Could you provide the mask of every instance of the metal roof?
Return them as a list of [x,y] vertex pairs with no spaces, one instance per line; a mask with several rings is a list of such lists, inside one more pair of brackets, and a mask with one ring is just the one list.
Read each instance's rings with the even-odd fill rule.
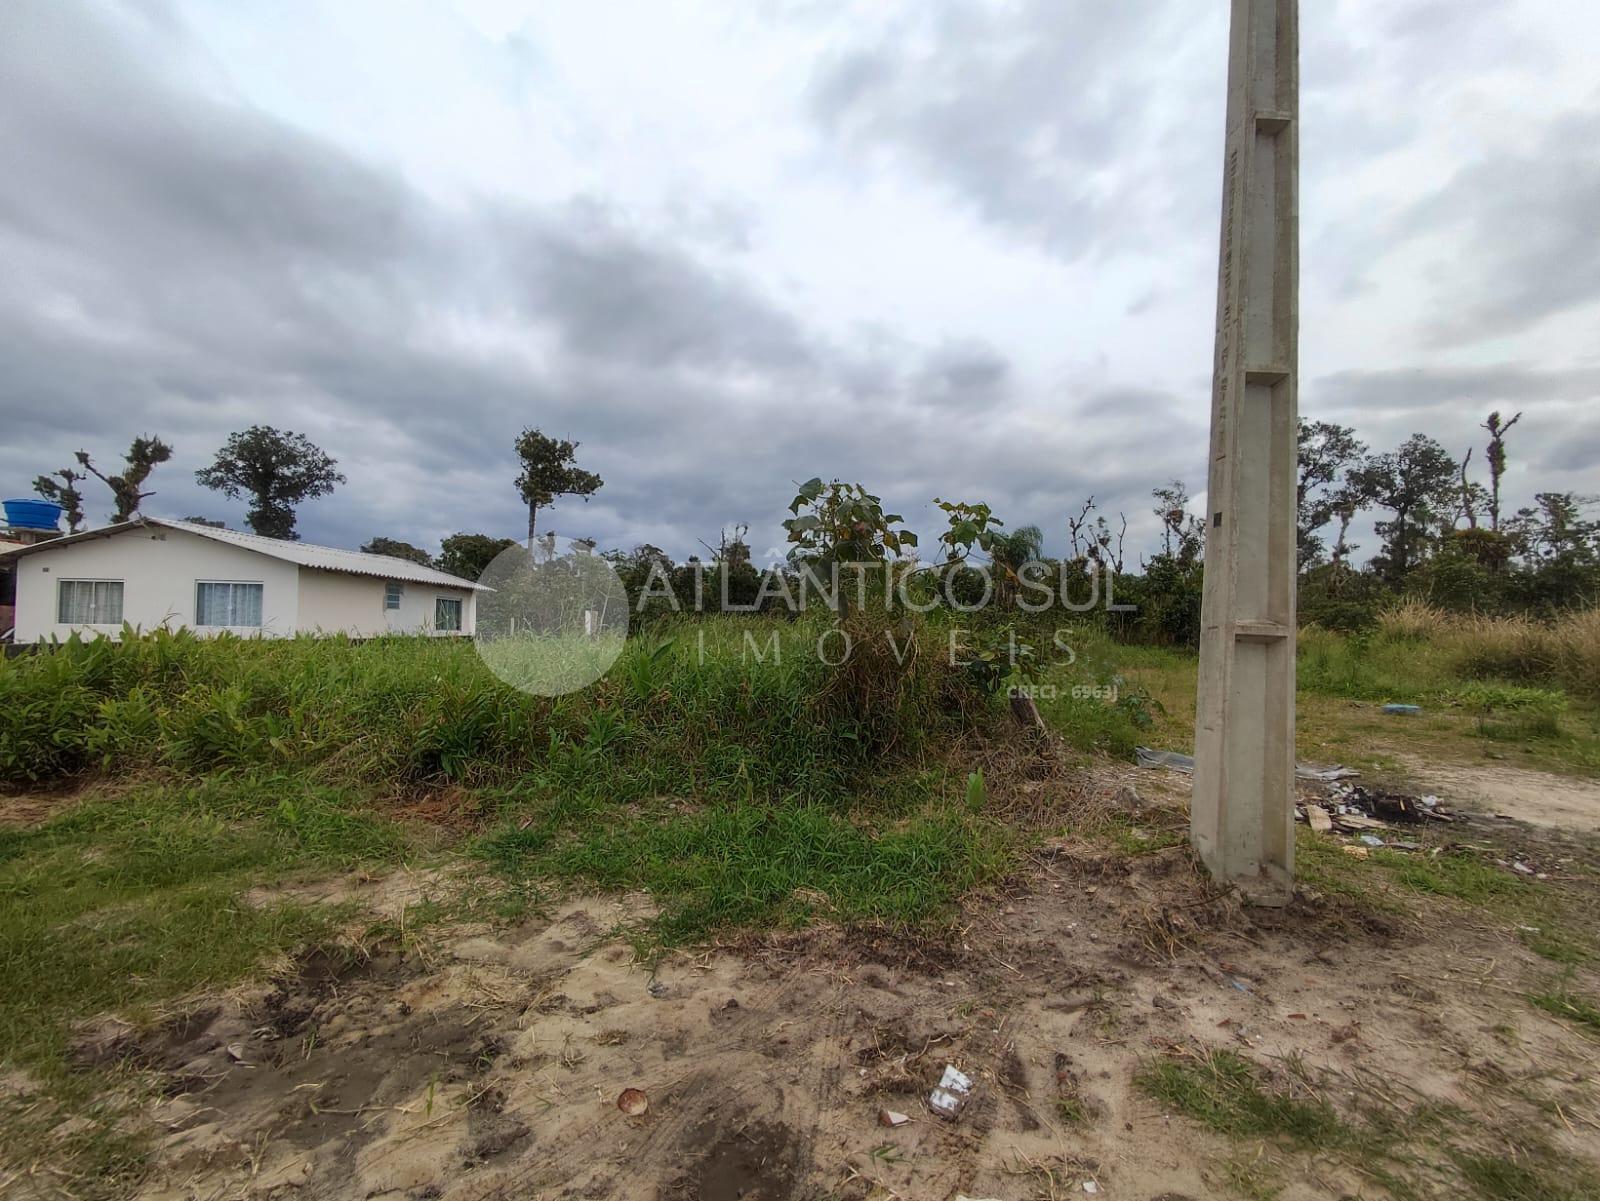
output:
[[113,536],[128,530],[153,527],[173,529],[269,556],[305,567],[395,580],[482,591],[492,591],[487,586],[400,558],[272,538],[173,519],[137,515],[129,521],[0,552],[6,558],[17,558],[93,538]]

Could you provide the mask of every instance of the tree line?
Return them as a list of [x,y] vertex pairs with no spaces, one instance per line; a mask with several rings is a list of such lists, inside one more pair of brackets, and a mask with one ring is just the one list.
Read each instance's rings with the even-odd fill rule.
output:
[[[1594,605],[1600,594],[1600,522],[1590,516],[1596,500],[1569,492],[1538,491],[1531,505],[1504,512],[1502,488],[1508,465],[1507,437],[1524,415],[1491,412],[1483,423],[1481,470],[1474,473],[1475,446],[1458,460],[1438,440],[1418,432],[1391,451],[1372,452],[1349,425],[1301,420],[1298,439],[1297,550],[1303,615],[1336,626],[1358,625],[1396,593],[1414,594],[1448,608],[1483,611],[1545,611]],[[1117,575],[1125,598],[1137,607],[1143,634],[1156,641],[1194,642],[1198,631],[1205,526],[1192,512],[1187,485],[1177,479],[1152,490],[1161,543],[1131,569],[1126,558],[1127,516],[1110,520],[1091,496],[1065,518],[1068,552],[1060,561]],[[294,540],[297,506],[346,482],[335,460],[301,434],[257,425],[230,435],[210,464],[196,472],[197,482],[230,498],[249,498],[246,525],[258,535]],[[126,521],[139,510],[152,470],[172,457],[172,448],[157,436],[135,438],[119,468],[101,470],[86,451],[77,451],[74,464],[35,479],[37,493],[60,502],[72,533],[84,523],[84,483],[96,479],[112,493],[112,521]],[[600,476],[577,465],[578,443],[527,427],[512,444],[521,469],[513,484],[527,509],[527,545],[533,547],[539,514],[564,496],[587,499],[604,485]],[[754,593],[760,584],[741,525],[702,558],[693,555],[681,566],[654,545],[606,554],[630,576],[658,567],[684,584],[707,563],[737,578],[733,593]],[[1001,565],[1040,559],[1044,537],[1036,525],[1006,532],[987,505],[936,501],[959,535],[973,534],[967,543]],[[474,579],[513,539],[463,531],[443,540],[438,556],[399,539],[377,536],[362,547]],[[817,484],[827,507],[786,522],[803,550],[842,512],[857,520],[877,503],[858,484]],[[848,557],[855,537],[866,538],[865,549],[885,550],[884,532],[868,520],[857,533],[851,522],[827,535]],[[1364,565],[1356,564],[1355,519],[1370,512],[1379,544]],[[916,536],[902,530],[889,535],[913,549]]]
[[[229,498],[250,500],[244,523],[254,535],[296,541],[297,508],[305,501],[329,495],[346,480],[333,457],[299,433],[262,424],[231,434],[210,463],[194,473],[198,483]],[[70,533],[79,533],[87,521],[83,484],[96,478],[110,490],[113,507],[107,518],[112,523],[129,522],[139,511],[143,501],[156,493],[143,487],[156,467],[172,459],[173,448],[159,437],[142,435],[133,440],[120,468],[109,474],[99,468],[86,450],[76,451],[73,464],[34,478],[35,493],[60,505]],[[522,468],[514,483],[528,510],[527,536],[530,549],[535,538],[537,514],[561,496],[589,497],[604,484],[600,476],[576,466],[577,442],[549,437],[536,428],[523,429],[513,446]],[[422,549],[398,540],[378,536],[361,548],[366,552],[392,555],[476,579],[491,559],[513,541],[480,534],[460,533],[444,540],[438,559]],[[186,520],[221,528],[225,523],[202,516],[189,516]]]

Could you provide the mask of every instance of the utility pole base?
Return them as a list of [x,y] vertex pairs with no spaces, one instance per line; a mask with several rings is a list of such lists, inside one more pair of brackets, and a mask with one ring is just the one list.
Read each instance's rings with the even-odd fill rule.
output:
[[1298,315],[1298,0],[1233,0],[1213,401],[1191,838],[1208,870],[1259,903],[1284,903],[1293,889]]

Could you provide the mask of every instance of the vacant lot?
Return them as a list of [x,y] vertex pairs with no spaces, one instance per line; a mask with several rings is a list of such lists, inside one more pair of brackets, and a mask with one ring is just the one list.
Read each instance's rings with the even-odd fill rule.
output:
[[[1124,763],[1133,741],[1185,750],[1191,658],[1118,646],[1083,631],[1075,663],[1052,668],[1047,737],[1021,730],[931,654],[893,673],[874,661],[835,671],[802,654],[753,666],[739,654],[743,627],[724,621],[703,658],[694,631],[637,641],[596,690],[550,703],[500,689],[465,648],[424,642],[215,644],[160,638],[15,661],[3,670],[10,797],[0,799],[0,1040],[5,1056],[0,1190],[40,1197],[955,1197],[1589,1197],[1597,1194],[1599,984],[1594,969],[1600,891],[1593,710],[1554,679],[1514,684],[1476,671],[1411,633],[1366,644],[1312,634],[1302,653],[1302,752],[1481,815],[1388,836],[1417,848],[1346,853],[1349,836],[1300,832],[1301,897],[1286,910],[1245,909],[1198,874],[1184,844],[1187,778]],[[973,1099],[955,1122],[933,1116],[924,1099],[949,1063],[975,1079]],[[1415,718],[1384,716],[1383,700],[1421,702]],[[644,1091],[645,1113],[618,1110],[624,1088]],[[1109,684],[1118,695],[1071,699],[1071,686]]]

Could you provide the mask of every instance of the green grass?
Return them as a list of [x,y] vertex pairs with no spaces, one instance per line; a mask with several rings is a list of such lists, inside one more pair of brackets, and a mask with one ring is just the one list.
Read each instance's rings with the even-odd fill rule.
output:
[[1302,886],[1317,892],[1345,897],[1372,911],[1394,915],[1421,916],[1428,900],[1443,899],[1476,909],[1512,930],[1525,945],[1546,959],[1566,965],[1581,965],[1600,958],[1600,938],[1586,914],[1576,909],[1571,896],[1551,889],[1547,884],[1517,876],[1484,858],[1482,852],[1463,848],[1436,854],[1373,849],[1364,860],[1344,854],[1340,841],[1297,829],[1296,872]]
[[858,825],[832,807],[798,802],[771,806],[745,801],[684,814],[659,805],[632,812],[598,801],[554,800],[482,839],[477,850],[509,879],[567,879],[605,888],[647,889],[662,908],[645,935],[653,946],[700,941],[737,927],[802,924],[813,916],[912,925],[945,916],[964,892],[998,873],[1007,860],[1007,838],[1000,829],[954,805],[935,805],[878,833]]
[[[1523,681],[1481,677],[1454,653],[1424,637],[1402,637],[1373,632],[1349,636],[1309,627],[1300,631],[1297,658],[1297,749],[1302,760],[1339,761],[1368,773],[1394,773],[1397,752],[1455,761],[1504,759],[1520,765],[1586,776],[1600,776],[1600,705],[1552,687],[1530,687]],[[1046,677],[1058,696],[1038,702],[1042,715],[1075,748],[1129,760],[1138,744],[1188,752],[1192,750],[1198,657],[1182,649],[1121,645],[1087,625],[1067,632],[1077,661],[1054,666]],[[1117,705],[1070,692],[1115,682],[1125,698],[1148,694],[1148,702]],[[1422,704],[1422,715],[1401,719],[1381,713],[1381,704],[1391,701]]]
[[[146,1146],[121,1120],[138,1096],[138,1082],[110,1067],[87,1069],[69,1063],[69,1039],[75,1022],[109,1011],[138,1022],[174,999],[247,978],[271,958],[335,936],[349,915],[339,907],[244,901],[248,888],[351,867],[393,862],[414,847],[413,835],[346,793],[287,776],[254,781],[220,778],[189,784],[148,780],[123,790],[91,793],[63,815],[35,829],[0,828],[0,979],[0,1066],[25,1071],[34,1088],[0,1101],[0,1176],[39,1161],[57,1165],[66,1196],[127,1196],[141,1169]],[[64,1137],[56,1129],[67,1113],[81,1118]]]
[[400,827],[332,792],[287,778],[252,783],[220,780],[184,787],[150,783],[94,798],[38,829],[0,831],[0,975],[27,986],[0,990],[0,1040],[6,1059],[47,1074],[60,1072],[67,1027],[72,1020],[114,1008],[132,1013],[201,987],[228,983],[248,973],[267,955],[300,946],[330,931],[334,913],[290,905],[250,906],[239,898],[248,887],[298,873],[395,860],[409,844]]
[[1216,1131],[1234,1138],[1266,1137],[1287,1139],[1320,1146],[1345,1145],[1355,1137],[1334,1109],[1325,1101],[1305,1093],[1297,1095],[1287,1087],[1268,1087],[1252,1064],[1231,1051],[1216,1051],[1187,1060],[1159,1060],[1145,1067],[1136,1081],[1148,1094]]
[[1528,998],[1530,1004],[1553,1015],[1574,1023],[1593,1035],[1600,1036],[1600,1006],[1591,999],[1572,990],[1569,980],[1564,979],[1538,993],[1530,994]]
[[[1340,1090],[1330,1075],[1313,1072],[1298,1060],[1288,1060],[1273,1074],[1230,1050],[1212,1050],[1180,1059],[1170,1058],[1149,1062],[1136,1077],[1136,1086],[1165,1105],[1235,1142],[1257,1141],[1325,1159],[1331,1157],[1399,1199],[1466,1195],[1485,1201],[1576,1201],[1598,1195],[1600,1180],[1586,1164],[1560,1152],[1533,1133],[1494,1129],[1495,1148],[1484,1147],[1485,1128],[1460,1109],[1425,1100],[1395,1097],[1376,1079]],[[1277,1171],[1225,1171],[1233,1190],[1245,1196],[1271,1196],[1277,1187]],[[1341,1113],[1327,1098],[1338,1090],[1352,1097],[1350,1110]],[[1239,1166],[1243,1161],[1237,1156],[1226,1163]]]

